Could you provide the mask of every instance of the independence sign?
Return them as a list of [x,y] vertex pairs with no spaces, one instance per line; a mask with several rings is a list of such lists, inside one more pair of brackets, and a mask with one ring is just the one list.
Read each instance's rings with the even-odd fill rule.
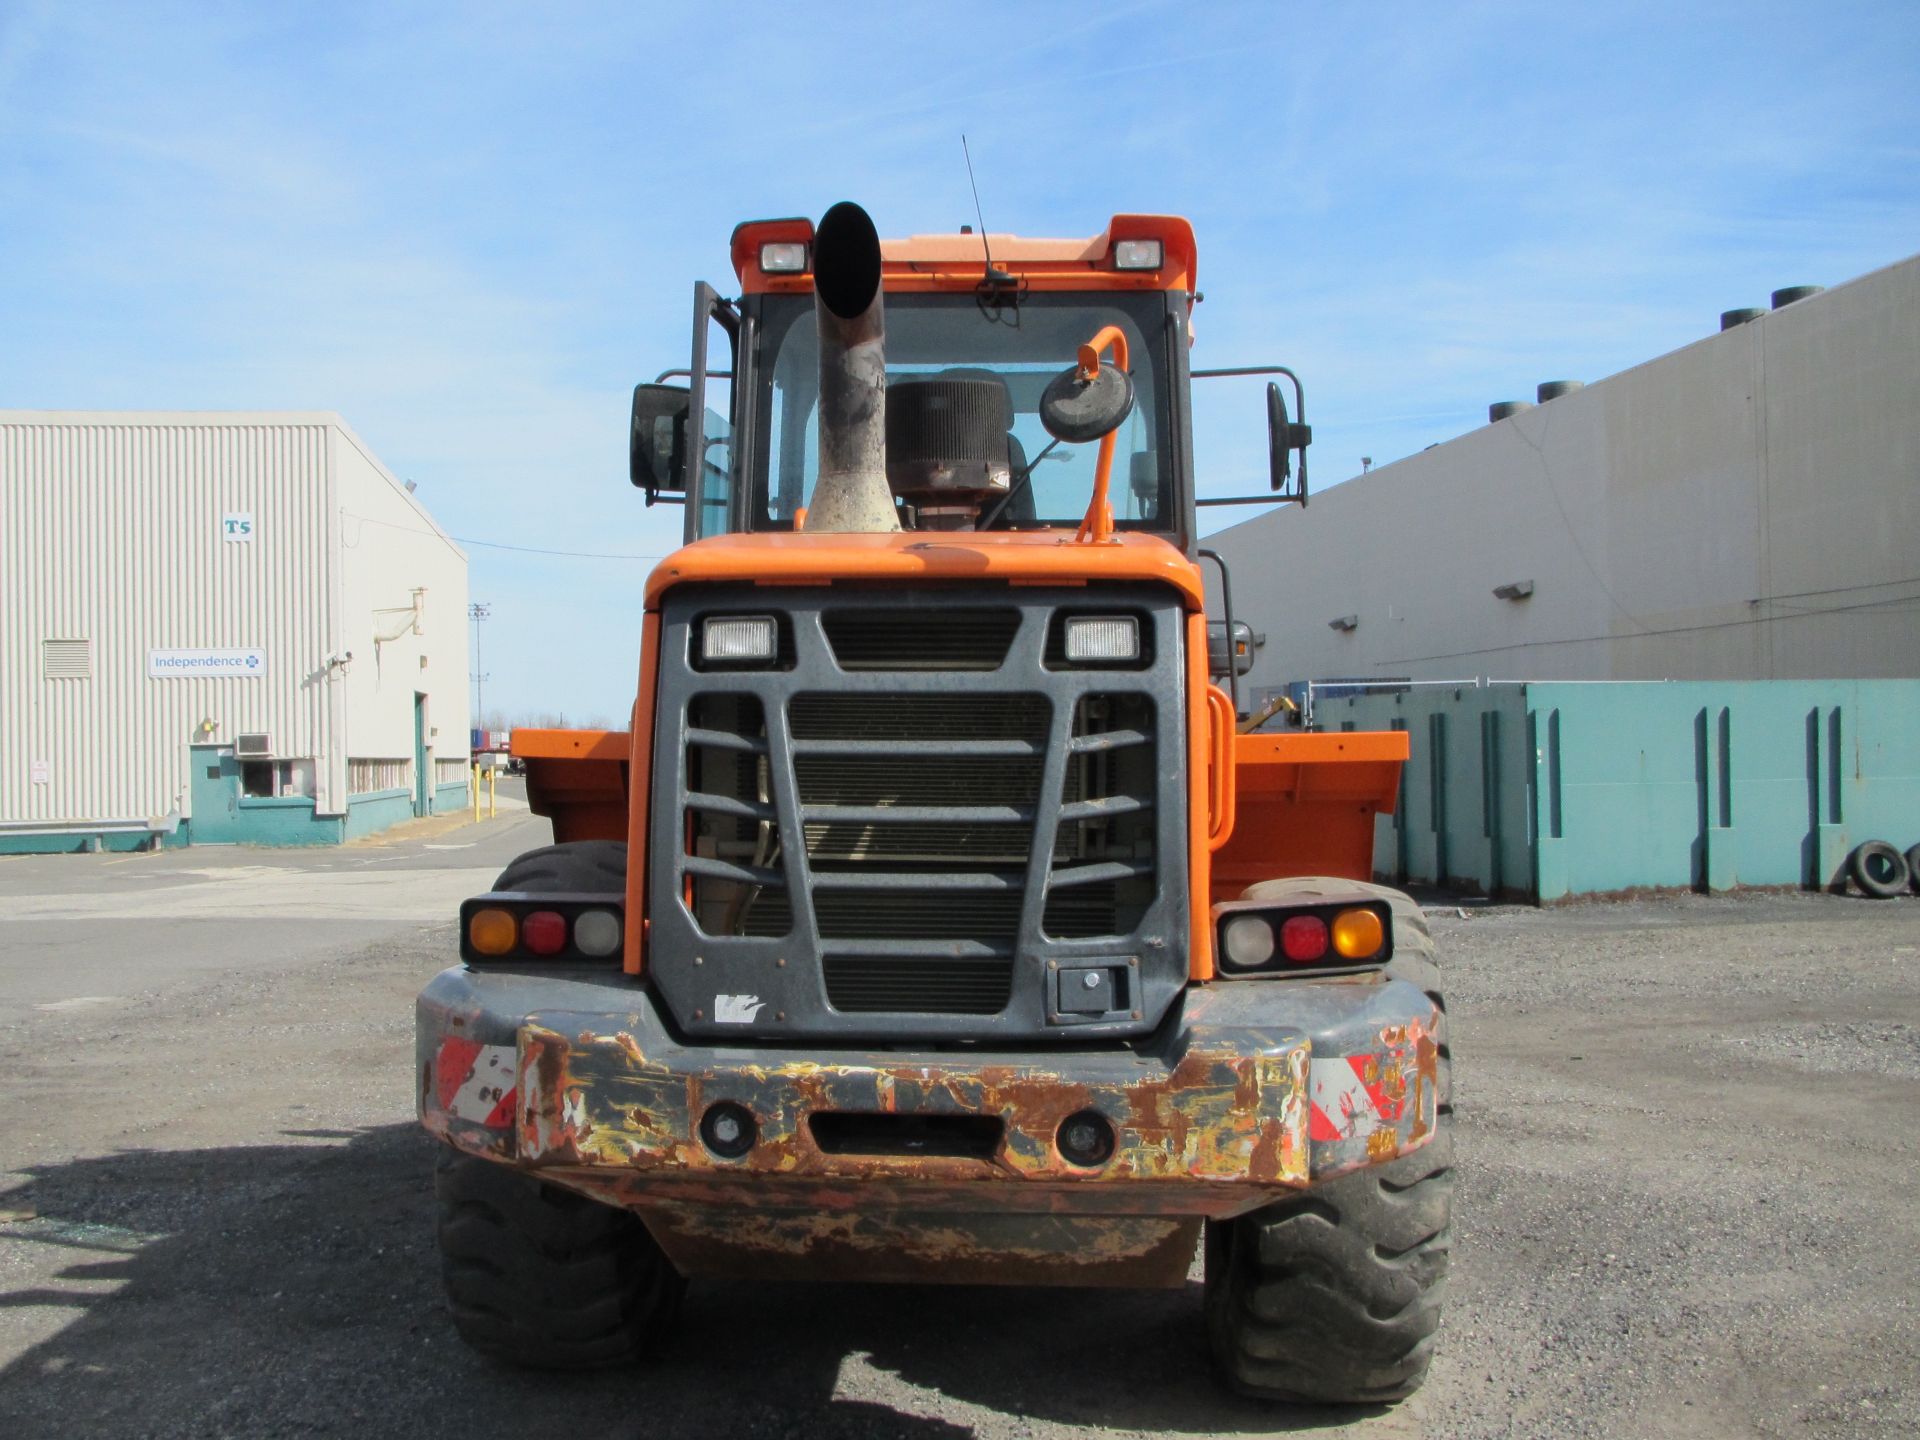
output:
[[266,666],[264,650],[256,649],[155,649],[148,652],[147,674],[151,678],[161,678],[225,676],[256,677],[264,675]]

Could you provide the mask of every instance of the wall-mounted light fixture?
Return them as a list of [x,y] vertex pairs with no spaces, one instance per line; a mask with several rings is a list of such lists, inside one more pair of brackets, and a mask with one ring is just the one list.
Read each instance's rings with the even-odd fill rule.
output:
[[1355,614],[1349,614],[1334,618],[1328,622],[1330,628],[1342,632],[1352,632],[1357,626],[1359,617]]
[[1494,587],[1492,592],[1495,597],[1510,601],[1524,600],[1534,593],[1535,583],[1531,578],[1510,582]]

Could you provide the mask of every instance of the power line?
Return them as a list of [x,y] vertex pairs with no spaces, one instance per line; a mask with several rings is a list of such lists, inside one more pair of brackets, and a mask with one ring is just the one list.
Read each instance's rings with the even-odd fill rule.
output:
[[451,539],[460,545],[561,557],[635,561],[656,561],[666,558],[661,554],[641,554],[617,552],[590,552],[525,546],[454,535],[445,532],[401,524],[342,510],[343,517],[392,529],[437,538]]
[[588,558],[614,560],[658,561],[666,557],[660,554],[639,554],[604,552],[587,552],[522,546],[458,536],[451,536],[454,540],[463,545],[533,554],[574,558]]

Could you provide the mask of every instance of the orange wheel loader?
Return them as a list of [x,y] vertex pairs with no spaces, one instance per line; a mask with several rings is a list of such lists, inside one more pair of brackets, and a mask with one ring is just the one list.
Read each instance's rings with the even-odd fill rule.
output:
[[[1224,1381],[1245,1394],[1325,1402],[1390,1402],[1420,1385],[1435,1342],[1449,1253],[1451,1112],[1447,1021],[1431,937],[1415,903],[1371,882],[1374,816],[1394,806],[1405,734],[1243,733],[1209,658],[1189,416],[1196,244],[1183,219],[1120,214],[1090,241],[953,233],[882,242],[864,210],[843,202],[822,218],[743,223],[731,239],[737,299],[698,285],[692,366],[635,390],[629,466],[647,499],[685,504],[685,542],[646,582],[637,695],[627,732],[515,731],[511,746],[556,843],[522,856],[459,912],[459,962],[428,984],[417,1004],[418,1113],[444,1145],[437,1176],[447,1296],[460,1335],[486,1355],[568,1369],[628,1362],[662,1343],[687,1280],[710,1276],[1080,1286],[1182,1286],[1204,1253],[1204,1322]],[[1269,385],[1271,481],[1283,485],[1311,435]]]

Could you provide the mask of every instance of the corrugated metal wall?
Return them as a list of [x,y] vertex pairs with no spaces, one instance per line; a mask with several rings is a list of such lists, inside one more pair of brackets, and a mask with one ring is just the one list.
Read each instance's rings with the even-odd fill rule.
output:
[[[428,780],[436,784],[439,760],[458,758],[463,776],[468,745],[470,699],[467,561],[464,552],[438,529],[428,512],[352,433],[344,427],[335,433],[332,457],[339,563],[336,646],[356,657],[335,679],[338,724],[348,759],[407,759],[407,786],[412,787],[415,694],[426,694]],[[405,612],[417,600],[415,615]]]
[[[0,418],[0,821],[112,820],[164,815],[188,789],[188,744],[199,721],[213,719],[221,742],[241,732],[266,731],[280,756],[321,756],[328,746],[326,686],[319,678],[328,649],[327,418],[16,413]],[[265,652],[265,675],[149,679],[148,652],[168,648],[257,648]],[[89,640],[90,675],[82,680],[43,678],[43,643],[49,640]],[[239,544],[223,538],[222,518],[233,511],[252,514],[253,539]]]
[[[1242,692],[1253,697],[1291,682],[1325,678],[1700,679],[1920,677],[1920,336],[1920,256],[1787,307],[1316,494],[1309,506],[1264,514],[1211,537],[1232,567],[1236,617],[1268,637]],[[1533,587],[1524,599],[1495,592],[1521,581]]]

